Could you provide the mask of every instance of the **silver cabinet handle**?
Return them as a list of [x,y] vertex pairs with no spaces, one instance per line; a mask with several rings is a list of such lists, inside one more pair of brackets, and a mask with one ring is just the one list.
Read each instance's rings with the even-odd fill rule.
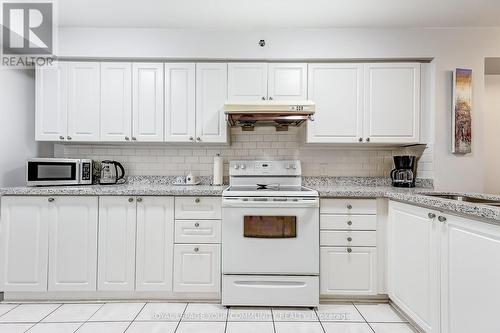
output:
[[351,204],[347,204],[347,209],[350,209],[348,210],[352,209],[352,205]]
[[199,223],[197,223],[199,222],[195,223],[195,227],[199,227]]
[[360,137],[358,140],[359,142],[363,142],[363,138]]
[[200,203],[201,199],[200,201],[200,198],[196,198],[195,201],[196,203]]
[[195,138],[198,140],[196,141],[201,141],[201,138],[199,137]]
[[439,216],[438,219],[440,222],[446,222],[447,220],[447,218],[443,216]]
[[144,200],[141,198],[137,198],[137,202],[141,202]]
[[133,198],[129,198],[128,200],[129,202],[133,202],[134,199]]
[[263,95],[262,100],[266,100],[266,96],[265,98]]
[[352,249],[351,248],[347,248],[347,252],[350,253],[352,252]]
[[352,240],[352,237],[348,237],[347,240],[349,242],[353,241]]
[[192,137],[189,137],[190,142],[191,141],[194,141],[194,137],[190,136]]
[[71,136],[67,136],[68,141],[69,140],[72,140],[72,137]]
[[64,136],[59,136],[60,141],[61,140],[64,140]]
[[194,249],[194,252],[198,252],[199,250],[198,246],[197,248],[196,246]]
[[428,213],[428,218],[433,219],[436,217],[436,214],[432,213]]
[[128,141],[129,141],[129,137],[127,136],[125,136],[125,140]]
[[366,139],[366,142],[370,142],[370,138],[368,136]]
[[272,100],[273,100],[273,97],[270,97],[267,99]]
[[351,226],[352,225],[352,221],[347,221],[347,225]]
[[138,139],[136,137],[132,137],[132,140],[135,141]]
[[48,202],[53,202],[56,200],[53,198],[48,198]]

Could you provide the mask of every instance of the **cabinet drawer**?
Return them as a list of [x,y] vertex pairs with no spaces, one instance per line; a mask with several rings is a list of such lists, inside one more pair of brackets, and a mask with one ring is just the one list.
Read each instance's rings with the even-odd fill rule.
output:
[[320,231],[320,245],[323,246],[376,246],[376,231]]
[[321,264],[320,273],[320,295],[377,295],[377,252],[376,248],[370,247],[366,248],[326,247],[322,247],[320,251],[320,260]]
[[376,199],[322,199],[320,205],[320,213],[323,214],[376,214],[377,210],[377,204]]
[[220,243],[221,239],[221,220],[175,220],[175,243]]
[[175,197],[175,219],[221,219],[221,197]]
[[323,230],[376,230],[377,220],[376,215],[332,215],[324,214],[320,216],[320,228]]

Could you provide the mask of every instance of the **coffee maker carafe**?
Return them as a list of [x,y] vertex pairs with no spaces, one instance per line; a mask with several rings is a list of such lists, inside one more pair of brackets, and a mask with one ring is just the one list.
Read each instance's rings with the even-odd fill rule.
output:
[[393,156],[394,161],[395,169],[392,170],[390,174],[392,181],[392,185],[396,187],[407,187],[405,188],[415,187],[416,171],[416,156],[403,155],[401,156]]

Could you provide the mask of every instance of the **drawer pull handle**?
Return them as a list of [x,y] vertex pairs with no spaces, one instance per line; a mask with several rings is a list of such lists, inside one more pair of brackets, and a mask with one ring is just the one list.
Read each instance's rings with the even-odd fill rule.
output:
[[350,227],[352,225],[352,221],[347,221],[347,223]]
[[53,202],[56,200],[53,198],[48,198],[48,202]]
[[195,223],[195,227],[199,227],[199,223]]
[[196,203],[200,203],[200,198],[196,198],[195,201]]
[[352,237],[348,237],[347,240],[349,242],[353,241],[352,240]]
[[352,252],[352,249],[351,248],[347,248],[347,252],[350,253]]
[[198,252],[199,250],[198,246],[197,248],[196,246],[194,249],[194,252]]
[[351,204],[347,204],[347,209],[350,209],[348,210],[352,209],[352,205]]

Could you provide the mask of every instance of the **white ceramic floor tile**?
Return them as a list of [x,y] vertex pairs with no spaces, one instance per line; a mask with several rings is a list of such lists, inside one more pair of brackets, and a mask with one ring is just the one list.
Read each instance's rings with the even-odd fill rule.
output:
[[226,321],[227,317],[228,310],[224,307],[219,304],[190,303],[187,307],[182,318],[182,321]]
[[146,303],[105,303],[88,321],[133,321],[134,319],[141,310]]
[[77,333],[122,333],[126,330],[130,323],[128,322],[88,322],[78,329]]
[[104,304],[64,304],[59,308],[43,319],[43,322],[84,322],[90,319]]
[[356,308],[351,304],[330,304],[326,305],[320,305],[317,310],[317,313],[320,321],[333,322],[365,322],[365,321]]
[[368,323],[375,322],[405,322],[405,320],[397,314],[393,308],[388,304],[355,304],[356,308],[360,311],[362,315]]
[[269,308],[240,307],[231,307],[229,310],[228,321],[240,321],[244,322],[261,321],[273,321],[272,316],[271,309]]
[[17,306],[19,305],[15,304],[0,304],[0,316],[1,316],[6,313],[13,309]]
[[127,330],[126,333],[174,333],[177,327],[178,323],[176,322],[133,322]]
[[38,324],[37,324],[29,330],[29,333],[72,333],[76,331],[83,323],[40,323]]
[[60,306],[60,304],[22,304],[0,317],[0,322],[21,322],[32,323],[37,322],[41,320],[52,312]]
[[26,332],[29,328],[33,326],[33,324],[0,324],[0,332],[3,333],[22,333]]
[[373,333],[370,327],[366,323],[344,322],[323,322],[322,324],[326,332],[327,333]]
[[227,324],[226,333],[274,333],[274,326],[272,322],[228,322]]
[[305,308],[273,308],[273,315],[274,321],[318,321],[318,318],[314,310],[312,310]]
[[370,324],[375,332],[376,333],[415,333],[416,331],[409,324],[401,323],[372,323]]
[[323,330],[319,322],[274,322],[276,333],[323,333]]
[[224,333],[226,322],[181,322],[178,327],[176,333]]
[[186,308],[187,303],[148,303],[143,309],[140,313],[136,320],[137,321],[179,321],[183,313]]

